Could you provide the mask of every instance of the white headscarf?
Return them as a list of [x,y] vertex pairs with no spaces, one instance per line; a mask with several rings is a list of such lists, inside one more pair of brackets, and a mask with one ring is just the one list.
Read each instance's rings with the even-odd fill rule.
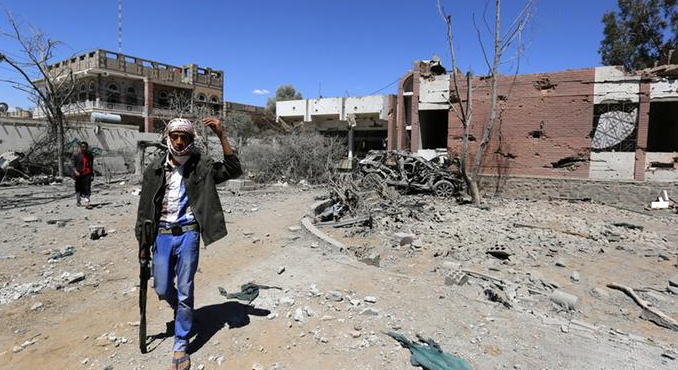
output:
[[[168,124],[165,131],[167,137],[166,141],[169,152],[176,161],[183,165],[190,157],[194,153],[196,148],[194,144],[196,135],[195,129],[192,122],[190,120],[182,118],[173,118]],[[191,136],[191,141],[183,150],[179,151],[172,146],[170,137],[168,136],[173,132],[184,132]]]

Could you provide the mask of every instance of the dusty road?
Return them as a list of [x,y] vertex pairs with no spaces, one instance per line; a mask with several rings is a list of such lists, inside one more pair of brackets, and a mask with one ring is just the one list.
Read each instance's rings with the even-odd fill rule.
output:
[[[665,291],[668,279],[676,274],[677,221],[674,215],[649,216],[588,204],[492,201],[490,211],[429,200],[424,211],[432,216],[410,223],[394,222],[392,218],[377,219],[373,230],[325,230],[350,247],[341,253],[302,230],[292,231],[322,189],[275,187],[241,194],[221,191],[230,236],[201,251],[200,266],[196,279],[197,333],[191,346],[193,369],[410,369],[409,352],[381,333],[394,330],[413,338],[418,333],[437,340],[445,351],[461,356],[478,369],[676,369],[675,351],[678,334],[639,318],[640,308],[622,293],[604,287],[612,281],[650,289],[640,293],[669,315],[678,318],[678,297]],[[90,211],[75,207],[73,198],[57,199],[70,193],[68,185],[0,189],[0,199],[14,207],[3,210],[0,246],[0,369],[169,369],[172,338],[161,338],[172,312],[149,292],[149,334],[156,335],[148,355],[139,354],[137,339],[138,306],[136,246],[132,231],[137,199],[132,184],[96,186],[94,200],[102,204]],[[515,283],[517,289],[510,309],[486,299],[487,280],[471,277],[465,286],[445,286],[448,269],[473,269]],[[578,308],[569,312],[526,290],[527,282],[555,284],[579,297]],[[231,292],[250,281],[282,288],[262,291],[251,307],[219,295],[220,286]],[[580,235],[530,229],[516,231],[507,224],[539,220],[553,229],[567,227]],[[602,238],[611,219],[644,226],[644,230],[613,229],[621,239]],[[516,256],[502,261],[485,254],[486,246],[504,242]],[[381,268],[359,263],[354,255],[380,253]],[[392,242],[393,231],[412,233],[417,241],[401,246]],[[104,225],[109,234],[98,240],[89,240],[88,225]],[[72,255],[58,256],[69,248],[76,250]],[[580,279],[571,279],[575,269]]]

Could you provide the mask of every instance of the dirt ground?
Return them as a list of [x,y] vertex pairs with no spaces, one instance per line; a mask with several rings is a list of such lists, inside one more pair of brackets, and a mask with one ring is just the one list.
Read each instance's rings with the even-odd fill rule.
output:
[[[230,235],[202,250],[196,282],[196,333],[191,346],[193,369],[412,369],[409,352],[383,332],[396,331],[414,340],[417,334],[436,340],[444,351],[460,356],[477,369],[678,369],[676,350],[678,333],[639,318],[641,308],[622,292],[605,287],[612,282],[627,285],[666,314],[678,320],[678,296],[667,292],[668,280],[677,274],[678,216],[662,211],[648,215],[595,204],[520,200],[489,200],[483,209],[424,196],[406,196],[423,203],[407,208],[407,214],[385,216],[375,208],[374,228],[321,229],[348,246],[343,252],[296,228],[317,197],[327,194],[323,188],[273,186],[249,192],[220,191]],[[170,369],[172,338],[163,334],[173,312],[149,290],[148,301],[149,334],[155,336],[146,355],[138,350],[138,283],[137,244],[133,235],[139,187],[129,182],[95,186],[93,200],[98,206],[91,210],[76,207],[69,185],[1,187],[0,288],[0,369]],[[220,296],[218,286],[232,293],[248,281],[282,288],[263,290],[251,306]],[[470,276],[464,286],[446,285],[445,276],[458,270],[471,270],[504,281],[502,287],[479,275]],[[578,297],[578,304],[570,311],[547,299],[554,286]],[[109,234],[95,241],[89,238],[89,225],[103,225]],[[490,247],[505,247],[512,256],[501,260],[485,252]],[[379,254],[380,267],[358,262],[360,256]],[[496,291],[511,307],[487,299],[485,290]],[[402,245],[394,232],[411,233],[415,240]],[[617,221],[644,227],[610,226]]]

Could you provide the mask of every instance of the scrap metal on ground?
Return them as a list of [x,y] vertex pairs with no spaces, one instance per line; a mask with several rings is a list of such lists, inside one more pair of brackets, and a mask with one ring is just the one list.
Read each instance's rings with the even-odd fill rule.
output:
[[432,193],[438,196],[450,198],[454,197],[461,199],[464,188],[464,182],[458,167],[458,160],[450,161],[447,157],[441,156],[429,161],[420,156],[400,151],[375,151],[369,151],[367,157],[360,161],[358,166],[360,173],[364,176],[362,180],[364,186],[369,188],[379,186],[383,184],[393,187],[404,193],[415,192],[425,192]]

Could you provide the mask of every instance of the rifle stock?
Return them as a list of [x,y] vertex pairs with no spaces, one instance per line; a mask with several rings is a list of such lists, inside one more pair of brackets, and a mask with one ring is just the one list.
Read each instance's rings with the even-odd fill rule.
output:
[[140,314],[139,337],[139,345],[141,353],[147,353],[146,320],[146,309],[147,287],[150,276],[150,247],[153,242],[153,224],[151,220],[144,220],[141,230],[139,261],[140,265],[140,289],[139,302]]

